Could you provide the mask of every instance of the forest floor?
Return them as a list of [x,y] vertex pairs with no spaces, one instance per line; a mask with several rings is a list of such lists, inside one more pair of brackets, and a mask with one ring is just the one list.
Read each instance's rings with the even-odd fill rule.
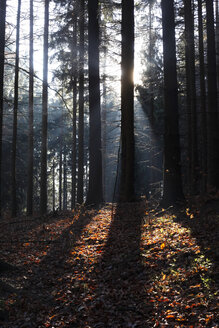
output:
[[1,223],[0,246],[0,328],[10,328],[72,327],[79,328],[123,328],[178,327],[219,327],[218,299],[219,257],[219,215],[213,214],[202,215],[187,208],[163,210],[149,209],[143,201],[138,203],[119,205],[107,205],[98,210],[81,208],[73,212],[68,212],[34,219],[22,218]]

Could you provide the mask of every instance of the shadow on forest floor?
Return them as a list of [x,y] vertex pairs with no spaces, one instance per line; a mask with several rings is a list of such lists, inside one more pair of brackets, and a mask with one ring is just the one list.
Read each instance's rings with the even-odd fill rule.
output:
[[198,215],[195,210],[194,213],[188,209],[187,210],[183,209],[181,213],[176,216],[175,221],[179,223],[182,226],[188,229],[191,233],[191,237],[195,238],[197,245],[199,245],[201,253],[208,261],[212,263],[211,272],[211,276],[213,280],[219,282],[219,215],[216,213],[209,213]]
[[139,204],[126,204],[118,205],[109,228],[107,241],[102,251],[102,255],[100,260],[95,266],[91,275],[93,281],[95,285],[95,301],[89,311],[89,324],[93,327],[97,326],[102,328],[107,327],[140,327],[143,321],[145,324],[145,328],[153,308],[153,304],[148,302],[146,293],[144,286],[150,278],[149,273],[146,268],[142,263],[140,247],[141,243],[141,229],[146,210],[144,205],[139,206]]
[[[22,269],[20,273],[21,291],[8,297],[6,304],[10,319],[0,326],[6,328],[44,328],[60,327],[81,328],[130,328],[175,327],[217,327],[217,313],[215,273],[218,267],[216,262],[206,257],[205,246],[208,248],[212,236],[207,233],[201,237],[199,232],[195,238],[195,228],[189,227],[191,219],[182,218],[180,213],[161,212],[159,218],[155,212],[147,210],[143,201],[140,203],[122,204],[112,209],[112,205],[105,206],[99,210],[87,210],[79,214],[75,213],[72,217],[59,219],[56,223],[42,227],[47,239],[53,242],[41,245],[28,243],[21,248],[13,249],[14,255],[9,252],[8,256]],[[32,234],[33,241],[40,237],[41,229],[36,235]],[[204,236],[208,241],[202,246]]]
[[[6,295],[10,299],[6,302],[9,306],[9,313],[13,319],[15,307],[17,314],[15,327],[41,327],[38,323],[40,316],[46,313],[52,307],[56,305],[54,298],[51,293],[58,281],[65,271],[65,267],[64,263],[69,251],[69,245],[73,246],[79,238],[84,228],[88,225],[96,211],[91,211],[85,215],[83,210],[76,212],[69,212],[63,213],[51,219],[46,222],[34,224],[32,230],[28,225],[27,230],[22,228],[18,234],[17,229],[7,244],[7,239],[3,240],[3,244],[7,245],[2,254],[4,259],[11,260],[13,265],[10,270],[6,270],[0,274],[0,281],[6,290],[0,290],[0,301],[3,302]],[[29,317],[25,318],[24,313],[25,308],[28,308],[29,313]],[[8,314],[0,308],[3,315],[0,319],[4,319],[4,312],[7,319]],[[12,327],[11,323],[7,324],[5,323],[6,327]],[[9,259],[4,255],[9,254]],[[26,326],[24,322],[28,318]],[[28,326],[29,321],[32,323]]]

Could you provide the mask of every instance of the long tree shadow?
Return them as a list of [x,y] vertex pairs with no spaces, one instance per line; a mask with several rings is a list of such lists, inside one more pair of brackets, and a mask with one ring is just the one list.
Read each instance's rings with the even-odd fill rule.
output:
[[178,215],[177,214],[175,220],[183,226],[190,229],[191,233],[191,237],[195,238],[196,241],[200,248],[201,252],[204,256],[206,261],[211,261],[211,273],[209,277],[213,279],[214,282],[218,283],[219,279],[219,240],[218,236],[219,228],[219,224],[218,215],[214,214],[207,215],[209,214],[199,216],[188,213],[182,212]]
[[147,271],[141,262],[140,248],[141,240],[141,231],[142,221],[145,216],[145,207],[135,203],[131,204],[118,205],[111,224],[107,242],[106,242],[101,259],[94,268],[91,279],[95,284],[95,297],[91,307],[89,309],[88,322],[91,326],[100,328],[105,327],[149,327],[148,321],[153,308],[152,304],[147,302],[147,296],[143,286],[147,284],[149,277]]
[[[172,327],[179,322],[190,324],[197,323],[203,319],[200,315],[203,308],[209,310],[209,306],[214,306],[214,302],[204,305],[200,302],[200,298],[208,297],[208,291],[215,291],[204,286],[201,279],[206,279],[206,271],[203,271],[202,264],[194,261],[203,259],[196,241],[191,238],[189,231],[174,221],[174,216],[164,215],[159,218],[154,217],[151,222],[147,216],[144,202],[118,205],[112,218],[110,208],[106,206],[98,211],[90,210],[82,214],[69,225],[53,243],[38,263],[34,263],[26,268],[30,271],[27,276],[26,284],[15,305],[15,313],[11,310],[11,321],[2,327],[12,327],[13,319],[17,327],[22,327],[27,318],[32,328],[48,327],[103,328],[124,328],[133,327],[142,328],[159,327],[168,323],[168,327]],[[196,302],[194,298],[194,288],[197,295]],[[211,323],[209,317],[206,317],[207,322]]]
[[67,228],[63,231],[59,237],[55,239],[46,253],[41,259],[39,263],[34,263],[25,268],[28,272],[25,283],[19,294],[17,295],[15,304],[9,309],[9,322],[6,322],[4,326],[0,327],[10,327],[11,321],[15,320],[18,327],[22,326],[25,319],[25,315],[28,316],[28,321],[31,322],[31,327],[35,328],[41,327],[41,324],[53,308],[59,305],[57,301],[57,295],[59,292],[59,282],[62,276],[71,271],[71,267],[66,264],[66,259],[69,255],[69,251],[77,242],[79,240],[83,230],[91,221],[96,212],[97,211],[91,211],[88,213],[81,213],[77,219]]

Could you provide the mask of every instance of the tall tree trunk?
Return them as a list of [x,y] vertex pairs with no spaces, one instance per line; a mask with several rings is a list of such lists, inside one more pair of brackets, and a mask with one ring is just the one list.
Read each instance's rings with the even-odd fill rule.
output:
[[13,126],[12,147],[12,163],[11,167],[12,187],[12,217],[15,217],[17,213],[17,207],[16,176],[16,166],[17,144],[17,123],[18,101],[18,94],[19,72],[19,65],[20,35],[20,22],[21,4],[21,0],[18,0],[17,20],[16,41],[16,49],[15,70],[14,91],[14,103],[13,122]]
[[154,44],[154,42],[152,45],[152,19],[153,19],[152,17],[153,1],[149,2],[149,55],[150,79],[149,91],[150,99],[150,118],[152,126],[153,126],[154,122],[154,93],[152,81],[153,77],[152,67],[152,63],[153,59],[152,54],[153,49],[152,48]]
[[[151,125],[152,129],[153,129],[155,123],[154,118],[154,94],[153,75],[153,63],[152,65],[154,55],[153,50],[155,44],[154,43],[152,34],[153,16],[153,1],[149,1],[149,32],[148,59],[149,81],[149,121]],[[149,180],[152,189],[156,179],[156,172],[153,167],[156,167],[156,141],[153,135],[151,137],[151,157],[150,155],[151,163],[151,167]]]
[[40,188],[41,186],[40,195],[40,210],[41,214],[45,214],[47,211],[47,142],[48,108],[48,44],[49,22],[49,0],[45,0],[44,33],[44,44],[43,49],[44,53],[43,64],[43,82],[42,105],[42,131],[41,154],[41,183]]
[[76,174],[77,146],[76,142],[77,114],[77,84],[77,67],[76,69],[77,63],[77,18],[75,18],[74,25],[73,35],[72,54],[73,74],[72,79],[73,77],[73,109],[72,130],[72,170],[71,174],[72,178],[72,182],[71,201],[71,208],[72,210],[75,206],[76,196]]
[[60,122],[61,126],[61,132],[59,138],[60,142],[59,157],[59,211],[63,210],[62,209],[62,171],[63,159],[62,161],[63,155],[63,114],[61,114],[61,118]]
[[[216,29],[216,57],[217,73],[217,88],[219,89],[219,1],[217,0],[215,2],[215,13]],[[219,90],[217,91],[219,92]]]
[[122,145],[121,170],[120,199],[120,200],[126,202],[134,200],[134,85],[133,81],[134,59],[134,0],[122,0],[122,48],[121,69],[122,73],[121,80],[121,141]]
[[206,97],[205,74],[204,54],[203,31],[203,23],[202,18],[203,20],[202,5],[202,0],[198,0],[198,18],[199,40],[199,65],[200,87],[200,99],[201,121],[201,169],[202,175],[201,188],[201,192],[204,193],[206,192],[207,182],[207,128],[206,121],[207,123],[206,106]]
[[[102,161],[103,189],[103,198],[106,203],[107,194],[106,191],[106,156],[107,154],[106,149],[107,145],[106,140],[107,136],[105,135],[107,134],[106,129],[107,121],[106,123],[107,117],[107,97],[106,78],[106,67],[107,51],[107,47],[105,43],[104,48],[104,55],[103,53],[104,59],[103,68],[102,87],[102,116]],[[107,39],[106,32],[106,28],[104,28],[104,42],[106,42],[106,37]]]
[[195,58],[194,35],[194,15],[191,0],[184,0],[185,26],[185,47],[186,69],[186,86],[187,106],[188,128],[188,147],[189,169],[188,183],[189,185],[190,193],[194,194],[197,190],[198,155],[197,142],[197,132],[196,97],[196,88],[195,65]]
[[208,103],[208,160],[208,184],[210,189],[219,189],[219,169],[218,171],[219,163],[219,151],[218,153],[219,145],[218,120],[217,107],[217,81],[216,60],[215,37],[214,25],[213,2],[212,0],[206,0],[206,16],[207,20],[206,24],[207,28],[207,71],[208,93],[207,97]]
[[84,184],[83,186],[84,178],[84,0],[80,0],[80,8],[79,31],[80,35],[79,54],[79,119],[78,142],[78,175],[77,196],[77,202],[82,205],[84,199],[83,194]]
[[59,161],[59,209],[61,212],[62,208],[62,154],[63,156],[62,151],[62,147],[60,148]]
[[67,166],[66,149],[66,143],[64,146],[64,156],[63,163],[64,161],[63,166],[63,210],[67,210]]
[[28,142],[28,178],[27,199],[27,214],[32,216],[33,212],[33,116],[34,94],[34,77],[33,56],[33,0],[30,0],[30,25],[29,46],[29,121]]
[[165,205],[173,204],[175,201],[183,199],[180,160],[180,143],[179,138],[178,115],[178,93],[176,63],[176,55],[175,32],[174,9],[173,0],[161,0],[162,10],[163,41],[164,71],[164,101],[165,121],[164,144],[164,184],[163,201]]
[[0,3],[0,32],[1,30],[0,37],[0,216],[1,218],[2,210],[2,177],[1,179],[2,171],[2,139],[3,119],[3,108],[4,104],[3,100],[4,90],[4,71],[5,51],[5,30],[6,10],[6,0],[1,0]]
[[55,162],[53,159],[52,174],[52,184],[53,188],[52,186],[53,194],[52,192],[53,206],[53,212],[55,212],[55,205],[56,207],[55,200],[55,195],[56,191],[55,184]]
[[76,131],[77,123],[76,125],[77,117],[77,79],[76,75],[73,79],[73,109],[72,128],[72,170],[71,174],[72,180],[71,201],[71,208],[72,210],[75,206],[76,196],[76,168],[77,152],[76,135]]
[[89,91],[89,106],[90,120],[89,143],[89,186],[87,198],[87,204],[99,204],[103,201],[102,186],[102,164],[101,141],[101,126],[100,103],[100,88],[99,65],[99,19],[98,0],[94,0],[92,1],[88,1],[88,16],[89,20],[88,25],[88,49]]

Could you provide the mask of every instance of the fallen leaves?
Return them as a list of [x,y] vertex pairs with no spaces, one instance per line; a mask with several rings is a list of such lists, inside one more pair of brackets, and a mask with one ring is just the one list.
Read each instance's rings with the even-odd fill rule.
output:
[[160,247],[162,249],[164,249],[166,245],[165,243],[162,243]]
[[[156,217],[149,209],[145,209],[141,203],[127,204],[114,210],[113,217],[111,207],[104,207],[98,211],[90,210],[83,213],[74,212],[67,216],[60,217],[52,222],[42,223],[15,237],[18,242],[9,244],[7,249],[2,252],[3,258],[20,267],[21,271],[17,277],[22,293],[11,294],[5,303],[10,315],[10,320],[0,327],[27,327],[37,328],[46,327],[75,327],[108,328],[137,327],[141,328],[150,327],[216,327],[217,317],[217,286],[212,277],[212,269],[216,270],[216,266],[207,256],[190,229],[184,224],[177,221],[177,212],[172,215],[162,210],[162,216]],[[186,212],[186,216],[190,220],[192,214],[189,208]],[[15,282],[15,276],[11,275]]]

